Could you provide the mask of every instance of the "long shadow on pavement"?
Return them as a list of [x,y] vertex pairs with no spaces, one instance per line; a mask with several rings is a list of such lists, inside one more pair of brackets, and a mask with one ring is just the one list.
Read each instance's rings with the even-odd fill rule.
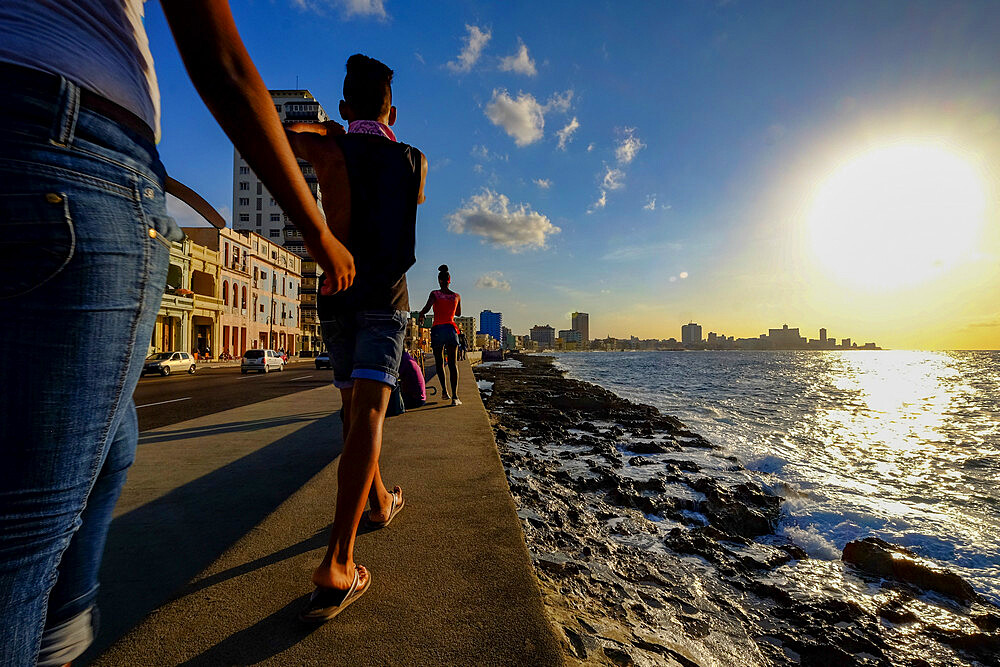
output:
[[[101,613],[101,626],[98,638],[79,663],[84,664],[105,650],[150,612],[164,603],[339,455],[342,449],[340,418],[331,414],[117,518],[112,522],[100,575],[101,587],[98,602]],[[290,548],[298,551],[315,548],[314,541],[321,545],[326,540],[318,535],[306,543]],[[279,553],[271,556],[279,560],[292,555]],[[234,423],[232,431],[242,430]]]

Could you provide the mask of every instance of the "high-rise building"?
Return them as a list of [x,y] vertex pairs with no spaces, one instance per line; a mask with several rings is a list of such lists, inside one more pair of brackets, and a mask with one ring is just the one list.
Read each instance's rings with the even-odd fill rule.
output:
[[502,327],[503,343],[503,349],[508,350],[515,350],[517,346],[512,331],[506,327]]
[[582,343],[582,333],[575,329],[571,329],[567,330],[560,330],[557,336],[565,342]]
[[581,336],[581,342],[586,345],[589,341],[589,314],[581,312],[573,312],[571,315],[571,329],[580,332]]
[[471,348],[475,343],[475,316],[461,316],[454,319],[461,333],[465,335],[467,345]]
[[534,325],[530,331],[530,339],[538,343],[539,349],[553,349],[555,346],[555,329],[548,325]]
[[[300,233],[290,222],[287,216],[237,151],[234,150],[233,210],[233,229],[254,232],[298,255],[301,259],[301,339],[298,347],[303,351],[316,353],[323,347],[316,305],[318,290],[317,264],[308,254]],[[322,122],[329,119],[328,114],[308,90],[270,90],[272,100],[282,122]],[[308,185],[321,207],[321,194],[313,165],[301,159],[297,161]]]
[[480,325],[479,332],[489,334],[495,340],[499,341],[502,345],[504,341],[503,336],[502,313],[496,313],[490,310],[483,310],[480,314]]
[[682,344],[698,344],[702,342],[702,326],[692,322],[682,326]]
[[827,329],[825,328],[820,328],[819,333],[819,339],[821,343],[825,343],[827,339]]

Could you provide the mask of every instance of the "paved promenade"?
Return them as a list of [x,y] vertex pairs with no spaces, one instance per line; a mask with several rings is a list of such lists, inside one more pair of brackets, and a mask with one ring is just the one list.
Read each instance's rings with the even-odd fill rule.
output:
[[295,616],[312,589],[309,578],[325,547],[336,494],[336,458],[341,449],[338,393],[331,386],[293,394],[142,433],[136,461],[116,512],[102,576],[102,635],[89,658],[97,665],[554,665],[562,662],[559,644],[546,618],[489,423],[468,364],[463,362],[460,393],[466,404],[453,408],[439,401],[387,421],[382,458],[384,480],[402,486],[408,504],[388,528],[358,536],[355,560],[368,567],[374,580],[368,593],[337,619],[317,628],[300,625]]

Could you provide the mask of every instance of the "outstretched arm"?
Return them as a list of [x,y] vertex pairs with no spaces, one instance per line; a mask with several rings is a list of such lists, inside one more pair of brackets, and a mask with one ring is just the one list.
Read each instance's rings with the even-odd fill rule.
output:
[[419,312],[417,317],[418,323],[422,320],[425,315],[431,308],[435,299],[433,292],[428,296],[427,302]]
[[418,205],[424,203],[426,199],[424,192],[425,185],[428,168],[428,162],[425,155],[421,154],[421,171],[419,188],[417,201]]
[[303,177],[287,140],[269,93],[241,40],[227,0],[161,0],[162,7],[190,77],[206,105],[239,152],[299,229],[310,253],[333,280],[338,291],[345,289],[353,282],[355,271],[353,258],[341,242],[336,239],[324,220]]

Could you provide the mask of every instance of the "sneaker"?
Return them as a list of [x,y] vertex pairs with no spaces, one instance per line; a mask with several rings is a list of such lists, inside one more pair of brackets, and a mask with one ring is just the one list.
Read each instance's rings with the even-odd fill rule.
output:
[[462,401],[456,397],[452,399],[451,405],[454,406],[462,405]]

